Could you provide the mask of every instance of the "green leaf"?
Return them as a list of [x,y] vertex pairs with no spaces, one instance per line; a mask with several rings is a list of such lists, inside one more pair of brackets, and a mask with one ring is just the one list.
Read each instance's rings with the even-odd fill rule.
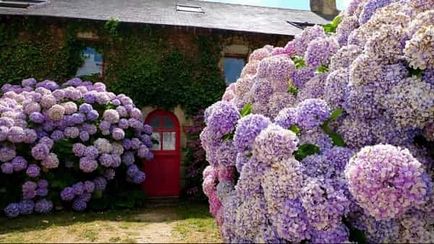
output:
[[317,146],[313,144],[304,144],[300,146],[299,146],[297,151],[294,152],[294,155],[297,160],[300,161],[307,157],[308,156],[312,155],[317,154],[320,152],[320,148]]
[[234,134],[235,133],[231,133],[224,135],[222,139],[225,141],[232,140],[233,140]]
[[331,22],[323,26],[324,31],[329,34],[334,33],[335,33],[339,25],[342,21],[342,16],[336,16]]
[[332,139],[334,145],[337,146],[343,147],[347,145],[346,144],[342,136],[336,132],[331,129],[329,125],[330,123],[338,119],[344,112],[345,111],[341,108],[336,108],[331,114],[329,119],[325,121],[321,127],[324,132]]
[[252,113],[252,104],[248,103],[246,104],[245,104],[243,108],[242,108],[240,112],[242,118],[243,117],[244,117]]
[[290,58],[293,60],[293,61],[295,65],[296,69],[298,69],[302,68],[306,66],[304,58],[301,56],[294,56]]
[[419,69],[414,69],[410,67],[408,69],[411,76],[414,76],[418,78],[421,78],[423,74],[423,70]]
[[344,111],[342,108],[338,108],[334,110],[331,114],[329,119],[330,121],[334,121],[340,117],[340,115],[341,117]]
[[288,88],[288,93],[289,93],[295,96],[298,94],[298,88],[295,86],[291,84],[290,84]]
[[315,71],[316,74],[321,74],[329,72],[329,70],[328,66],[324,65],[322,65],[318,67]]
[[301,132],[300,126],[299,128],[298,126],[294,124],[295,125],[291,125],[289,128],[289,130],[293,132],[297,135],[299,135]]

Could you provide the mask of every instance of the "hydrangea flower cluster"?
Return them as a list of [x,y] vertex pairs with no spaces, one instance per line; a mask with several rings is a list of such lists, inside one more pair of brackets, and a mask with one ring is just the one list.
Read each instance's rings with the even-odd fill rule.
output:
[[353,0],[332,24],[335,28],[316,26],[307,28],[284,47],[266,46],[253,52],[238,81],[228,88],[222,100],[211,106],[205,114],[206,126],[200,137],[210,165],[204,172],[203,189],[209,200],[211,212],[215,218],[225,242],[283,242],[341,243],[357,240],[353,230],[360,230],[368,242],[393,242],[434,243],[433,178],[432,159],[427,152],[434,137],[434,81],[433,30],[434,2],[418,0]]
[[[152,128],[144,123],[144,118],[141,111],[135,107],[131,99],[123,94],[118,95],[107,91],[103,83],[93,83],[74,78],[61,85],[49,80],[39,82],[31,78],[22,81],[21,85],[5,84],[2,88],[2,95],[0,99],[0,165],[2,177],[14,177],[25,180],[21,184],[22,195],[20,199],[9,199],[13,202],[4,207],[5,214],[9,217],[34,213],[49,213],[54,206],[50,196],[57,195],[63,202],[64,206],[77,211],[84,211],[94,195],[101,195],[107,186],[108,182],[114,179],[120,170],[126,171],[126,180],[132,183],[139,184],[145,180],[145,175],[138,166],[140,161],[135,159],[152,159]],[[72,181],[65,182],[59,179],[64,185],[60,190],[58,184],[52,188],[53,175],[71,175]]]

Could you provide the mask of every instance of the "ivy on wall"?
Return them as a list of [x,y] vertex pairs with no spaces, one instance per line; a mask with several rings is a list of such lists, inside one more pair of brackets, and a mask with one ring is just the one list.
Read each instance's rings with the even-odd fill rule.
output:
[[[1,19],[0,28],[0,83],[16,83],[25,78],[32,77],[39,79],[51,79],[59,81],[65,81],[74,76],[77,70],[83,63],[81,52],[83,48],[88,42],[77,39],[77,33],[84,31],[91,31],[97,34],[100,39],[90,44],[103,54],[106,65],[104,79],[110,89],[116,93],[124,93],[133,98],[138,106],[153,106],[169,109],[179,105],[184,109],[187,115],[191,116],[220,98],[226,86],[218,66],[221,49],[218,38],[207,35],[195,35],[193,44],[197,49],[195,53],[171,45],[166,41],[170,32],[154,27],[120,23],[115,20],[110,20],[104,23],[79,20],[57,20],[28,17],[24,20],[20,18]],[[99,77],[85,77],[96,81]]]

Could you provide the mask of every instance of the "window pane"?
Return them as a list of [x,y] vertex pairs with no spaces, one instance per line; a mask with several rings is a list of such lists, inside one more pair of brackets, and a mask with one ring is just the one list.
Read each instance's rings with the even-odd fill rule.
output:
[[102,54],[97,52],[94,48],[87,47],[82,51],[82,55],[84,59],[83,65],[77,70],[77,72],[76,76],[84,76],[96,74],[102,74],[103,61],[103,57]]
[[165,129],[173,129],[174,127],[174,123],[172,119],[168,116],[164,116],[163,121],[163,125]]
[[176,148],[176,132],[163,132],[163,150],[175,150]]
[[225,57],[224,60],[224,68],[225,80],[227,84],[234,83],[240,76],[242,70],[245,64],[245,60],[241,58]]
[[152,134],[153,140],[154,138],[157,142],[158,140],[158,144],[154,143],[152,147],[152,150],[161,150],[161,142],[160,133],[158,132],[153,132]]
[[149,122],[149,125],[154,128],[160,128],[160,117],[154,116],[156,117],[152,117]]

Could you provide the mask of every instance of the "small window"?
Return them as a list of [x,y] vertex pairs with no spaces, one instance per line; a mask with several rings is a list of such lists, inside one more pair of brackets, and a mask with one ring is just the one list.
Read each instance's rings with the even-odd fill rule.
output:
[[204,13],[203,9],[201,7],[197,6],[181,5],[177,4],[176,6],[176,10],[182,12],[187,12],[200,13]]
[[103,57],[101,53],[97,52],[95,48],[87,47],[82,51],[82,56],[84,60],[83,64],[77,71],[76,77],[77,76],[78,77],[95,75],[102,76],[103,70]]
[[234,57],[225,57],[224,60],[224,72],[226,84],[230,84],[236,82],[239,77],[240,77],[241,73],[242,70],[245,65],[245,60],[244,58]]

